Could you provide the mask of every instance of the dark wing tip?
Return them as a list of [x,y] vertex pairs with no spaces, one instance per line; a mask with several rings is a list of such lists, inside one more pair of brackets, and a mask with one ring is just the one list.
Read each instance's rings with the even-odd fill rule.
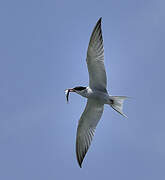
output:
[[96,27],[101,24],[102,18],[101,16],[97,22],[95,27]]
[[102,17],[100,17],[95,26],[92,33],[93,35],[94,33],[98,27],[98,26],[102,27],[101,26]]
[[84,153],[81,157],[79,153],[78,154],[78,149],[76,147],[76,151],[77,161],[78,163],[80,168],[82,168],[82,163],[84,159],[86,153]]
[[76,153],[77,161],[80,167],[81,168],[82,168],[82,164],[85,156],[88,150],[88,148],[86,149],[82,152],[80,152],[81,146],[80,139],[78,139],[80,140],[76,139]]
[[[102,40],[102,36],[101,23],[102,17],[100,17],[95,26],[92,32],[90,39],[89,46],[93,41],[95,45],[95,42],[96,44],[95,38],[101,38]],[[98,32],[100,33],[97,33]]]
[[77,158],[78,163],[80,168],[82,168],[82,164],[84,157],[81,159]]
[[85,150],[81,156],[77,156],[78,163],[80,167],[81,168],[82,168],[82,164],[84,159],[87,152],[87,150]]
[[82,168],[82,162],[77,162],[79,163],[79,167]]

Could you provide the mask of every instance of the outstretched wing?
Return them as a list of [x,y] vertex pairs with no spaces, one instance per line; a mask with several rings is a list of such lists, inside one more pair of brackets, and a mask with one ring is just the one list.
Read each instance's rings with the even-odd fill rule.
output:
[[103,90],[101,91],[106,91],[107,82],[106,73],[104,65],[104,51],[102,34],[101,25],[101,18],[100,18],[95,26],[91,36],[87,52],[87,60],[86,58],[88,68],[89,76],[89,86],[94,89]]
[[94,135],[95,129],[102,115],[104,107],[104,105],[95,100],[91,99],[88,99],[87,104],[83,113],[79,121],[78,127],[77,129],[76,146],[76,150],[77,160],[80,166],[81,167],[83,160],[88,150],[92,140],[92,138]]

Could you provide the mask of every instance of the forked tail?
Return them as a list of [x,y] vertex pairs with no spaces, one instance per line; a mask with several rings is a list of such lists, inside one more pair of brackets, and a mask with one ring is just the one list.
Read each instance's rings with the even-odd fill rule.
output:
[[110,96],[111,104],[110,104],[112,108],[125,117],[127,117],[123,112],[123,106],[124,100],[128,98],[129,97],[123,96]]

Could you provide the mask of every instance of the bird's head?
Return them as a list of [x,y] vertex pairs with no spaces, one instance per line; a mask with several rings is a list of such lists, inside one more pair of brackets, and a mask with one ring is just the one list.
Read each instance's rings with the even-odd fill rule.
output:
[[69,94],[70,92],[74,92],[82,96],[86,96],[85,95],[87,91],[87,87],[80,86],[76,86],[76,87],[70,89],[66,89],[65,91],[67,100],[68,103],[69,98]]

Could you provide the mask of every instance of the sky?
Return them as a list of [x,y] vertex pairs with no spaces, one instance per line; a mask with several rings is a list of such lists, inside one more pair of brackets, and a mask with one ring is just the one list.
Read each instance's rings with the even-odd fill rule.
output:
[[[165,120],[164,116],[165,98],[165,69],[165,21],[164,0],[111,0],[107,1],[87,0],[80,1],[74,0],[31,0],[27,1],[17,0],[0,0],[0,7],[0,133],[0,179],[7,180],[15,179],[20,180],[58,180],[75,179],[82,180],[86,179],[139,180],[154,179],[165,180]],[[132,97],[124,103],[124,111],[129,119],[125,119],[106,104],[103,115],[97,127],[95,136],[83,163],[83,168],[79,168],[76,158],[75,149],[76,132],[78,121],[86,105],[86,99],[76,94],[71,93],[69,105],[67,104],[64,92],[65,89],[77,86],[88,86],[88,73],[86,63],[86,52],[90,36],[94,26],[101,16],[105,54],[105,64],[108,82],[108,92],[113,95],[122,95]]]

